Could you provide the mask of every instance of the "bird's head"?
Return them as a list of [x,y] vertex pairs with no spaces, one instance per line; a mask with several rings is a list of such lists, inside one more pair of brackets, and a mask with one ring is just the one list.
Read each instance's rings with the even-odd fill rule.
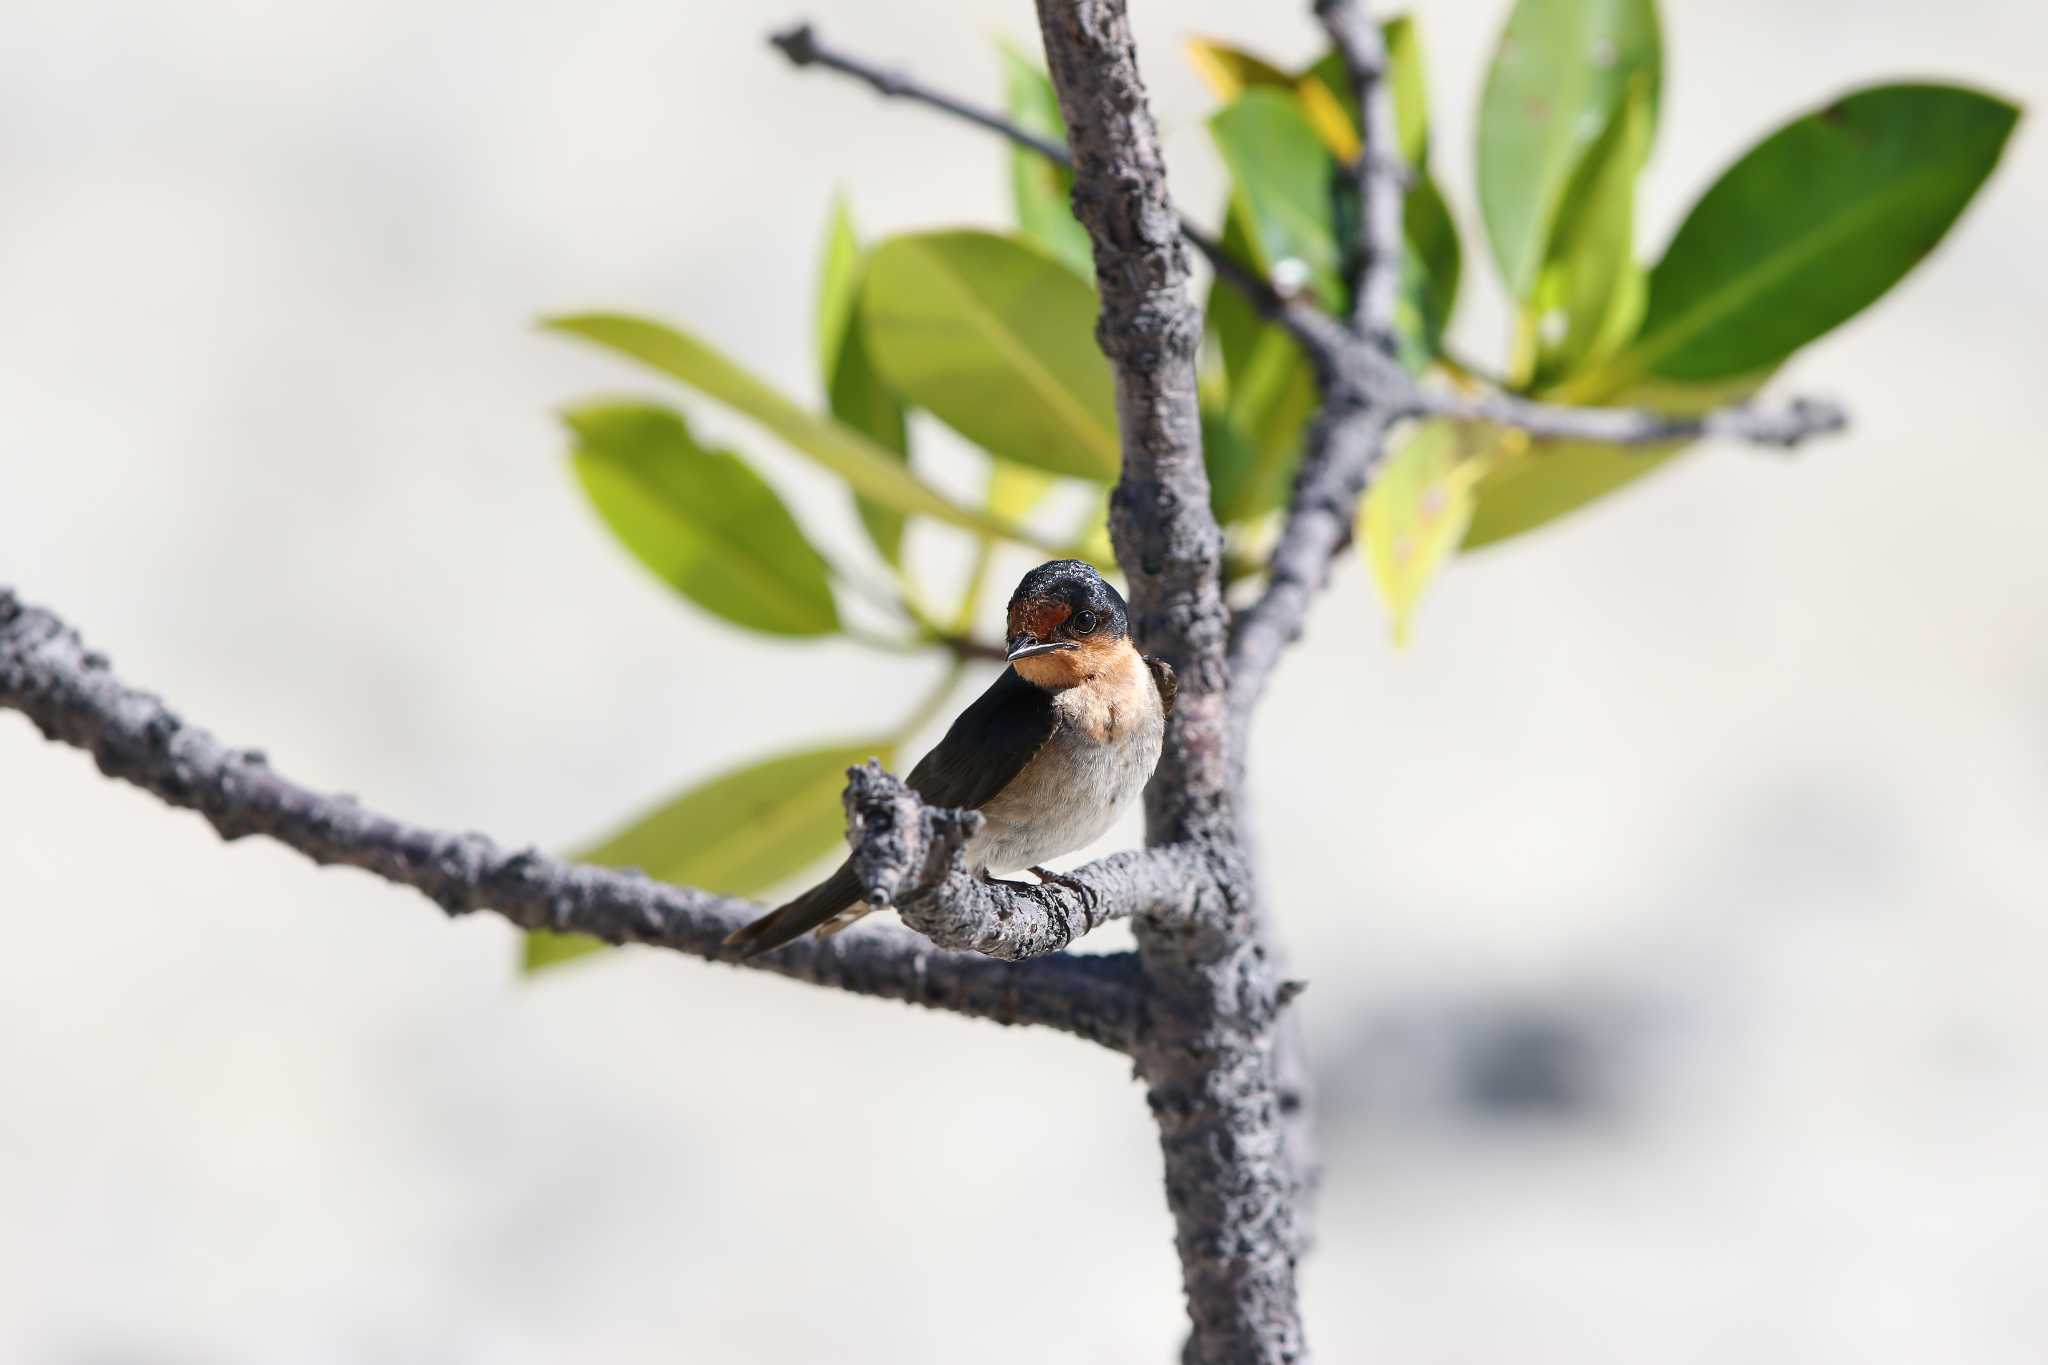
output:
[[1059,560],[1046,563],[1025,574],[1009,602],[1007,622],[1008,660],[1022,678],[1046,689],[1061,689],[1075,685],[1104,670],[1120,652],[1130,649],[1127,607],[1121,596],[1094,567],[1080,560]]

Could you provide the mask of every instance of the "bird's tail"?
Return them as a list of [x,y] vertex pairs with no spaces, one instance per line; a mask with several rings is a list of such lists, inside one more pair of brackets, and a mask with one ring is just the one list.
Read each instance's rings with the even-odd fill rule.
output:
[[866,908],[861,885],[850,860],[818,886],[760,918],[736,930],[725,939],[726,945],[739,948],[741,958],[749,958],[787,944],[810,930],[830,923],[847,911]]

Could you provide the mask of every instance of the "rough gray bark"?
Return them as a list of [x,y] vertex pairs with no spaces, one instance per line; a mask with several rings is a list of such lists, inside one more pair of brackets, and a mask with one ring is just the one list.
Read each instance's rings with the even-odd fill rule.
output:
[[[156,697],[129,687],[61,621],[0,588],[0,708],[22,711],[49,739],[89,751],[105,775],[136,785],[172,805],[198,811],[226,841],[262,834],[322,864],[351,866],[420,892],[452,915],[488,908],[524,928],[586,933],[612,943],[637,943],[731,962],[722,938],[763,909],[751,902],[655,881],[639,873],[571,863],[533,849],[507,850],[481,834],[434,830],[380,814],[348,796],[318,793],[286,778],[258,751],[231,747],[185,721]],[[809,939],[744,963],[748,969],[1002,1022],[1045,1025],[1127,1051],[1138,1011],[1133,956],[1055,957],[1020,964],[941,950],[921,935],[876,926],[824,940]],[[959,877],[927,889],[936,900],[960,893],[986,915],[1045,913],[1041,898]],[[1180,894],[1176,882],[1145,886],[1142,866],[1104,878],[1108,888],[1151,905]],[[1049,898],[1073,894],[1047,887]]]
[[1211,871],[1213,888],[1179,916],[1143,916],[1136,922],[1145,1004],[1132,1047],[1160,1136],[1192,1331],[1185,1358],[1192,1362],[1284,1362],[1306,1354],[1294,1271],[1301,1238],[1274,1052],[1281,986],[1265,954],[1266,926],[1238,829],[1230,743],[1227,611],[1221,597],[1222,535],[1212,514],[1200,440],[1195,367],[1201,325],[1122,0],[1038,0],[1040,28],[1074,157],[1074,210],[1092,238],[1101,311],[1097,336],[1116,373],[1124,473],[1111,499],[1111,532],[1130,587],[1133,627],[1141,647],[1172,662],[1182,681],[1158,775],[1148,790],[1148,838],[1155,844],[1182,845]]
[[[1303,983],[1286,981],[1247,845],[1245,776],[1248,721],[1285,649],[1300,633],[1396,425],[1417,416],[1494,423],[1546,435],[1635,445],[1708,434],[1785,447],[1843,425],[1838,409],[1807,401],[1779,411],[1744,406],[1696,417],[1555,407],[1504,394],[1447,394],[1423,388],[1392,359],[1403,187],[1379,32],[1360,0],[1317,0],[1316,12],[1344,60],[1363,115],[1363,154],[1350,170],[1362,207],[1350,278],[1355,307],[1341,320],[1280,291],[1174,212],[1122,0],[1036,0],[1048,60],[1072,148],[1034,137],[996,115],[824,46],[806,24],[772,40],[797,65],[821,65],[972,121],[1075,169],[1074,208],[1092,238],[1102,308],[1097,337],[1114,370],[1124,458],[1111,523],[1140,644],[1175,664],[1181,687],[1159,770],[1147,793],[1148,846],[1079,869],[1085,889],[985,885],[967,873],[959,849],[979,816],[930,807],[872,763],[848,774],[849,841],[871,901],[896,904],[908,930],[864,926],[747,961],[746,968],[987,1019],[1050,1026],[1132,1055],[1158,1126],[1192,1329],[1184,1358],[1195,1365],[1307,1359],[1294,1276],[1314,1181],[1306,1073],[1285,1009]],[[50,738],[91,751],[104,772],[201,814],[227,839],[266,834],[322,863],[346,864],[424,893],[453,914],[488,908],[524,927],[576,931],[730,962],[720,940],[760,906],[398,820],[285,779],[257,752],[230,748],[122,681],[61,622],[0,590],[0,709],[20,710]],[[1222,532],[1210,514],[1193,368],[1199,336],[1183,240],[1297,339],[1313,363],[1322,396],[1259,595],[1233,617],[1223,600]],[[1139,952],[1082,958],[1061,950],[1109,918],[1133,918]]]

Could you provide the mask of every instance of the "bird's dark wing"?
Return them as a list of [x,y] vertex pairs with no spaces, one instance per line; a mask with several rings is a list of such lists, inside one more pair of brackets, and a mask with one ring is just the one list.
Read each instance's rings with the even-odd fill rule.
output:
[[1152,675],[1160,695],[1164,713],[1170,715],[1173,711],[1177,693],[1177,675],[1172,666],[1164,659],[1154,656],[1144,656],[1144,663]]
[[1010,783],[1053,736],[1058,720],[1050,693],[1023,680],[1013,669],[1006,668],[991,686],[960,714],[941,741],[909,773],[906,783],[931,805],[974,810],[989,802]]

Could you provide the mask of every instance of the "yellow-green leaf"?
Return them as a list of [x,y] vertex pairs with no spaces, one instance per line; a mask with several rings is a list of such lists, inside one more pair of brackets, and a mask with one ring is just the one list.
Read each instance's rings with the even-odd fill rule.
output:
[[1098,305],[1092,287],[1038,248],[1018,239],[985,232],[961,230],[902,235],[882,241],[871,254],[863,296],[870,350],[890,387],[994,455],[1053,473],[1110,482],[1122,464],[1111,372],[1093,337]]
[[1246,89],[1260,85],[1292,86],[1294,78],[1265,60],[1222,41],[1196,36],[1185,40],[1183,50],[1191,65],[1216,97],[1226,103],[1236,100]]
[[789,446],[842,477],[855,491],[906,514],[927,516],[973,531],[1038,545],[1037,539],[974,510],[961,507],[916,477],[897,456],[843,423],[807,411],[694,336],[653,320],[613,314],[587,314],[547,319],[544,327],[582,338],[642,362],[739,411],[781,437]]
[[840,623],[827,567],[773,489],[734,453],[701,447],[679,414],[652,403],[587,404],[564,415],[574,436],[573,463],[583,487],[611,529],[633,554],[668,584],[704,608],[736,624],[769,633],[806,637],[836,633]]
[[1473,490],[1482,470],[1481,463],[1464,455],[1460,430],[1445,421],[1424,422],[1410,430],[1389,457],[1359,509],[1357,537],[1389,615],[1395,643],[1405,644],[1410,634],[1414,614],[1423,593],[1464,536],[1474,508]]
[[[754,896],[790,879],[844,843],[845,817],[839,798],[848,768],[876,756],[886,765],[894,760],[891,741],[872,740],[804,749],[726,771],[671,798],[577,857],[581,860],[613,867],[636,867],[661,880],[735,896]],[[591,937],[535,931],[526,935],[525,964],[528,971],[577,957],[604,946]]]

